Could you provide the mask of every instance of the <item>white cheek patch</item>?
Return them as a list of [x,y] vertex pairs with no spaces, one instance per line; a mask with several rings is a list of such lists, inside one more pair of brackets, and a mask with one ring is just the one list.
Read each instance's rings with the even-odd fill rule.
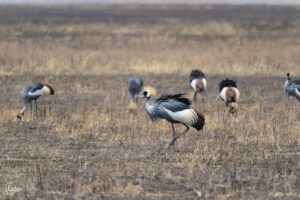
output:
[[197,90],[196,84],[197,80],[198,79],[193,79],[195,80],[192,80],[191,84],[190,82],[191,87],[194,91],[195,93]]
[[205,78],[202,79],[204,90],[206,90],[207,86],[207,82]]
[[233,88],[235,92],[236,96],[236,100],[237,102],[240,96],[240,93],[238,89],[237,88]]
[[220,93],[220,96],[222,100],[226,101],[226,93],[228,89],[228,87],[224,87]]
[[187,125],[191,126],[197,122],[197,117],[198,119],[196,112],[192,109],[188,109],[176,112],[173,112],[169,110],[165,109],[167,113],[168,113],[170,117],[176,121],[183,123]]
[[50,90],[47,86],[43,86],[42,91],[43,95],[50,95]]

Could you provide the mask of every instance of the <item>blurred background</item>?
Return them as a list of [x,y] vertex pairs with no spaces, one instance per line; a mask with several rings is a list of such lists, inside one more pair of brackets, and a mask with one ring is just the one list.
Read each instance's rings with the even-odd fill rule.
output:
[[0,49],[6,49],[0,53],[1,66],[0,73],[5,74],[17,74],[31,72],[42,74],[68,74],[81,73],[86,74],[119,73],[121,69],[127,68],[121,73],[185,73],[199,65],[205,71],[209,74],[283,76],[288,70],[292,73],[299,73],[298,69],[299,31],[300,16],[296,1],[283,1],[284,6],[278,1],[249,1],[241,0],[200,2],[196,1],[135,1],[104,1],[41,1],[23,1],[19,0],[7,1],[2,0],[0,9],[1,37]]
[[45,3],[47,4],[60,3],[64,4],[65,3],[71,4],[76,3],[81,3],[79,4],[86,3],[114,3],[112,4],[119,3],[140,3],[151,4],[156,3],[163,4],[167,3],[172,4],[176,3],[183,4],[197,4],[201,3],[208,4],[212,4],[216,3],[221,4],[276,4],[280,5],[289,4],[299,4],[299,1],[295,0],[284,0],[286,1],[278,0],[211,0],[207,1],[203,0],[189,0],[185,1],[181,0],[1,0],[0,3],[9,3],[13,4],[16,3],[20,4],[25,3]]

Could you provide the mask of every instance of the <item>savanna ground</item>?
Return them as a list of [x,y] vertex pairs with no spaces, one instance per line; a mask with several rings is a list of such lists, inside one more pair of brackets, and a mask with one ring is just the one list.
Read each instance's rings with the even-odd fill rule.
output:
[[[0,199],[210,199],[300,199],[300,115],[298,102],[285,96],[283,88],[286,71],[300,77],[300,11],[297,7],[231,6],[102,6],[89,5],[78,7],[60,7],[0,6],[0,84]],[[127,112],[128,97],[126,81],[129,74],[138,74],[144,78],[145,84],[156,87],[159,93],[168,92],[190,93],[187,82],[190,69],[201,68],[208,76],[208,92],[193,107],[205,114],[207,122],[203,131],[192,130],[179,139],[174,150],[167,150],[171,137],[171,126],[165,121],[151,122],[144,111],[142,100],[134,114]],[[21,123],[16,120],[16,111],[20,106],[19,93],[22,87],[33,80],[51,84],[56,90],[55,96],[39,99],[39,118],[30,119],[29,111]],[[216,100],[219,81],[227,76],[237,80],[241,95],[240,107],[237,117],[230,117],[223,102]],[[177,131],[183,130],[178,124]]]

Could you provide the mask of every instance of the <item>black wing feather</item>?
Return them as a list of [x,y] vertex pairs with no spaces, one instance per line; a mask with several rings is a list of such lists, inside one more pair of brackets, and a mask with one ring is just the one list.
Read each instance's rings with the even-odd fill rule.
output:
[[237,86],[236,82],[230,79],[226,78],[226,79],[221,81],[219,84],[219,91],[221,92],[224,87],[233,87],[237,88]]
[[37,82],[35,83],[33,83],[29,85],[31,91],[29,92],[34,92],[43,88],[45,86],[41,83]]
[[161,106],[173,112],[181,111],[182,110],[190,108],[191,102],[187,97],[186,99],[185,94],[165,94],[156,99],[156,103],[158,103],[160,107]]
[[299,85],[300,87],[300,80],[295,80],[291,81],[291,84]]

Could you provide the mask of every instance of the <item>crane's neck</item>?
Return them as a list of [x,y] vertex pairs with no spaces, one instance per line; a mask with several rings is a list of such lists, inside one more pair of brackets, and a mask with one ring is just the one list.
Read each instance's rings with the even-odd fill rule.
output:
[[24,113],[28,106],[28,102],[26,101],[27,102],[23,102],[23,105],[21,110],[20,113],[24,114]]
[[28,102],[23,102],[23,104],[22,108],[20,112],[17,116],[17,117],[20,121],[24,115],[25,111],[26,110],[28,106]]
[[152,120],[154,118],[155,114],[155,106],[152,101],[148,101],[148,99],[145,105],[145,109],[147,113],[150,117]]
[[129,100],[130,103],[133,103],[134,101],[134,96],[130,95]]
[[285,84],[285,88],[287,88],[290,82],[290,79],[286,79]]

